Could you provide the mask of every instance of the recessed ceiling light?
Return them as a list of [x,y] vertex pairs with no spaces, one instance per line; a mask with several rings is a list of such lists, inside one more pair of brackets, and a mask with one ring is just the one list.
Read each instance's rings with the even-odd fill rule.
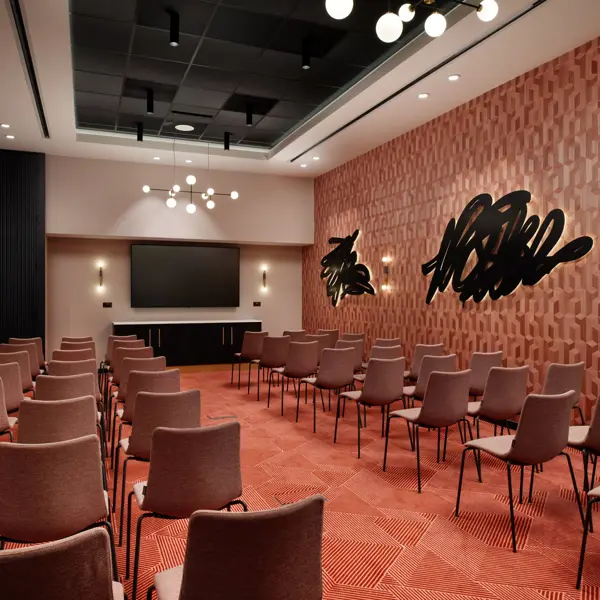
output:
[[460,75],[458,74],[453,74],[448,77],[449,81],[457,81],[460,77]]
[[307,168],[307,164],[301,164],[300,167],[303,168]]
[[189,132],[194,131],[194,127],[190,125],[184,124],[180,124],[175,126],[175,129],[179,131],[185,132]]
[[6,135],[5,137],[8,139],[15,139],[15,136],[13,135]]
[[319,156],[313,156],[313,160],[317,161],[321,159],[320,158]]
[[10,125],[5,123],[2,123],[0,126],[3,128],[7,129],[10,128]]
[[190,163],[193,161],[189,159],[186,159],[185,161],[186,163]]
[[420,93],[418,96],[419,99],[425,99],[429,97],[429,94],[427,93]]
[[160,159],[160,157],[155,157],[157,156],[153,157],[154,160],[159,161]]

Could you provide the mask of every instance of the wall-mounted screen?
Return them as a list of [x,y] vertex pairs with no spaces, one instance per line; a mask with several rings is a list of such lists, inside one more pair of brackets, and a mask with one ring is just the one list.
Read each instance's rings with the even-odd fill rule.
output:
[[219,246],[131,244],[131,306],[139,308],[210,307],[239,307],[240,255],[239,248]]

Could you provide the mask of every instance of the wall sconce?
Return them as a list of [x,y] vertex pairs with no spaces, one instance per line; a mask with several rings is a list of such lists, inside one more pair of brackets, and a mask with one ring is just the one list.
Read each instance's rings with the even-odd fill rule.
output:
[[261,289],[262,293],[266,293],[268,291],[267,280],[268,265],[263,264],[261,267],[262,275],[262,285]]
[[103,261],[99,261],[97,262],[98,274],[98,287],[97,285],[98,292],[103,292],[104,290],[103,274],[103,270],[105,266]]
[[381,291],[390,291],[391,287],[389,283],[389,263],[391,262],[391,258],[387,256],[382,257],[383,268],[384,282],[381,287]]

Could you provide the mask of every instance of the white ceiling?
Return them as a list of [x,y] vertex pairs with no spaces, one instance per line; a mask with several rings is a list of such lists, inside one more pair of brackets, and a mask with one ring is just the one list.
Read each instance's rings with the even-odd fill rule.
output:
[[[500,14],[492,23],[483,23],[473,14],[469,14],[447,30],[443,36],[426,44],[420,37],[402,50],[408,57],[391,70],[387,65],[369,75],[371,81],[358,86],[272,151],[234,151],[225,154],[218,148],[211,149],[211,168],[234,171],[256,172],[314,177],[438,116],[467,101],[583,43],[600,35],[600,0],[549,0],[352,125],[308,153],[309,148],[366,110],[484,37],[531,5],[533,0],[499,0]],[[119,135],[77,132],[75,126],[69,24],[68,0],[21,0],[22,7],[51,138],[44,138],[18,48],[17,40],[7,2],[0,5],[0,77],[3,92],[0,96],[0,122],[11,124],[10,130],[1,129],[0,148],[34,151],[60,155],[134,162],[153,162],[158,155],[162,164],[173,164],[172,142],[148,138],[142,143]],[[177,164],[190,159],[196,167],[206,166],[206,145],[177,141]],[[448,74],[461,74],[458,82],[448,82]],[[426,100],[417,99],[420,92],[430,93]],[[15,140],[5,139],[6,134],[14,134]],[[300,160],[291,160],[304,153]]]

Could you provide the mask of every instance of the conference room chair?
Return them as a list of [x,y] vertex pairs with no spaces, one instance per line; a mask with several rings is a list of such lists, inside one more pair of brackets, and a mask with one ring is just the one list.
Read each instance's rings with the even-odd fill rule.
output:
[[291,342],[306,342],[306,336],[308,332],[305,330],[285,330],[282,335],[290,337]]
[[405,360],[402,356],[388,359],[372,358],[369,362],[362,390],[354,390],[341,393],[338,397],[334,435],[334,443],[336,443],[338,423],[340,416],[340,400],[350,400],[356,402],[357,408],[357,436],[358,458],[360,458],[360,431],[363,426],[360,411],[362,403],[364,410],[366,427],[366,407],[380,407],[382,416],[382,428],[381,435],[384,436],[384,418],[388,417],[391,404],[402,397],[404,382]]
[[75,361],[95,359],[94,354],[91,349],[87,348],[88,349],[74,350],[54,350],[52,354],[52,360],[67,361]]
[[[323,390],[334,391],[338,396],[342,388],[353,385],[353,379],[355,363],[356,350],[352,347],[346,348],[327,348],[323,350],[320,361],[320,366],[316,376],[303,378],[299,382],[313,386],[313,432],[316,433],[316,390],[319,389],[321,396],[323,411],[325,411],[325,407],[323,395]],[[298,422],[299,417],[300,395],[297,396],[296,422]]]
[[[402,345],[397,345],[395,346],[372,346],[371,350],[370,359],[388,359],[403,358]],[[364,382],[365,377],[365,373],[357,373],[354,377],[355,381]],[[367,369],[369,362],[362,362],[362,369]],[[404,373],[404,368],[403,370],[402,376]]]
[[[198,511],[194,512],[190,519],[183,565],[155,574],[154,584],[148,591],[147,598],[151,600],[154,589],[159,600],[174,600],[180,598],[191,600],[255,599],[266,600],[320,600],[323,596],[322,579],[322,550],[324,497],[319,495],[271,510],[238,514]],[[235,577],[231,577],[230,566],[235,564]]]
[[109,366],[111,364],[113,349],[114,342],[117,340],[123,341],[132,340],[136,340],[138,336],[134,335],[124,335],[126,336],[109,335],[107,341],[107,345],[104,362]]
[[[479,452],[484,452],[506,463],[507,474],[512,545],[513,552],[517,552],[517,546],[511,466],[521,467],[521,485],[520,502],[522,502],[523,474],[525,467],[530,467],[531,472],[529,498],[531,503],[535,471],[537,467],[561,455],[567,459],[581,519],[584,523],[584,517],[572,463],[569,455],[564,450],[568,443],[570,417],[574,401],[573,390],[554,395],[530,394],[525,400],[515,435],[497,436],[480,438],[466,442],[462,456],[456,505],[455,516],[459,516],[460,501],[466,454],[472,450],[476,458]],[[481,481],[480,461],[476,459],[480,483]]]
[[483,395],[488,378],[488,374],[493,367],[502,367],[502,362],[503,356],[501,351],[488,353],[474,352],[471,357],[469,365],[471,372],[471,378],[469,392],[470,396],[474,399]]
[[542,390],[542,395],[552,395],[561,394],[572,389],[575,393],[573,399],[574,400],[573,409],[577,410],[580,416],[581,424],[585,425],[585,419],[579,403],[580,402],[584,376],[585,372],[585,362],[570,364],[563,364],[553,363],[549,365]]
[[355,373],[360,372],[362,369],[364,350],[364,340],[356,339],[358,340],[347,340],[341,339],[336,342],[335,347],[339,349],[350,348],[354,349],[354,362],[353,367]]
[[[240,461],[240,424],[236,421],[213,426],[189,429],[157,428],[153,433],[148,480],[135,483],[128,497],[127,543],[126,560],[126,578],[129,574],[131,538],[131,504],[134,496],[142,513],[137,520],[133,577],[132,600],[136,600],[143,522],[150,518],[187,519],[198,510],[219,511],[239,504],[247,512],[247,505],[239,498],[242,494],[242,479]],[[236,564],[235,578],[230,573],[229,578],[239,580]],[[257,568],[258,563],[253,560],[255,569],[262,572],[262,566]],[[302,557],[296,556],[297,560],[302,561]],[[229,562],[229,569],[235,563]],[[212,543],[220,543],[214,538]],[[230,552],[235,552],[235,548],[230,548]],[[259,540],[252,540],[253,545]]]
[[[295,382],[298,381],[297,392],[297,398],[299,401],[301,388],[301,380],[312,375],[317,372],[319,359],[319,345],[317,341],[311,342],[290,342],[289,347],[287,360],[284,367],[278,367],[271,370],[281,376],[281,414],[283,417],[284,411],[284,383],[286,379],[294,381],[294,387],[296,388]],[[305,391],[308,387],[305,383]]]
[[[600,410],[598,409],[599,403],[597,402],[590,425],[570,426],[568,437],[568,446],[582,452],[584,472],[584,477],[583,490],[587,491],[595,487],[597,458],[600,453]],[[592,466],[591,482],[588,471],[588,464],[591,460]]]
[[414,406],[414,400],[424,400],[429,379],[432,372],[454,372],[456,364],[456,354],[439,356],[433,355],[427,355],[422,358],[418,377],[414,385],[405,386],[403,390],[403,400],[405,407]]
[[443,344],[425,345],[427,344],[416,344],[410,368],[405,371],[405,378],[413,382],[418,379],[421,363],[424,356],[444,356],[444,349]]
[[61,339],[61,342],[72,342],[76,343],[83,342],[91,342],[95,340],[92,336],[74,337],[63,336]]
[[402,346],[402,342],[401,338],[376,338],[373,346],[381,347],[392,346]]
[[10,363],[2,364],[0,358],[0,378],[3,382],[5,406],[8,414],[18,410],[24,398],[21,379],[20,369],[18,363]]
[[258,365],[257,386],[257,402],[260,398],[260,387],[261,373],[266,370],[268,377],[268,399],[270,399],[271,386],[273,382],[273,369],[285,366],[287,359],[290,341],[290,336],[266,336],[263,341],[263,347],[261,357],[251,362]]
[[248,363],[248,394],[250,393],[251,371],[251,367],[254,362],[260,359],[262,352],[264,338],[268,336],[268,332],[257,332],[245,331],[244,333],[241,352],[234,354],[231,366],[231,384],[233,384],[234,372],[234,365],[238,364],[238,390],[241,386],[241,367],[242,363]]
[[12,429],[18,420],[16,417],[9,417],[7,412],[4,387],[2,378],[0,376],[0,436],[8,435],[11,442],[13,441],[13,434]]
[[307,342],[312,342],[316,341],[319,345],[319,360],[324,349],[329,348],[334,349],[336,343],[331,335],[325,334],[307,334],[305,340]]
[[34,344],[0,344],[0,353],[7,354],[26,352],[28,356],[29,374],[33,382],[40,373],[38,356],[37,351],[37,346]]
[[469,382],[471,375],[469,370],[455,372],[441,372],[435,371],[431,373],[421,407],[409,408],[391,412],[387,419],[383,467],[386,471],[390,426],[392,419],[399,418],[406,419],[411,447],[416,450],[418,493],[422,491],[420,460],[420,427],[437,430],[438,435],[437,454],[437,462],[440,462],[440,438],[441,430],[445,429],[444,446],[441,460],[445,461],[448,432],[449,427],[457,425],[462,422],[466,423],[470,429],[470,425],[466,419],[467,409],[469,398]]
[[104,492],[99,441],[94,434],[84,437],[60,442],[36,444],[0,443],[0,486],[2,490],[3,508],[0,512],[0,549],[6,541],[21,543],[40,543],[58,540],[93,527],[105,527],[111,539],[113,570],[117,572],[116,556],[112,526],[109,521],[110,511],[108,495]]
[[346,333],[342,334],[341,340],[348,341],[361,341],[365,342],[366,337],[365,333]]
[[95,359],[96,356],[96,350],[94,341],[77,342],[69,342],[61,341],[60,350],[81,350],[88,349],[92,351]]
[[0,365],[4,365],[14,363],[18,364],[21,390],[22,394],[29,393],[34,391],[34,386],[30,368],[29,353],[25,351],[21,351],[9,353],[4,353],[0,351]]
[[121,490],[121,511],[119,544],[122,544],[124,504],[127,467],[128,461],[149,462],[151,453],[152,433],[157,427],[178,428],[189,428],[200,427],[201,418],[200,414],[201,406],[200,391],[196,389],[181,392],[167,393],[140,392],[137,396],[131,431],[129,437],[121,439],[116,449],[113,496],[113,504],[116,512],[116,498],[119,469],[119,457],[121,449],[125,456],[123,463]]
[[129,341],[118,341],[113,344],[113,357],[112,368],[113,372],[111,381],[111,385],[119,387],[121,383],[122,371],[122,363],[125,358],[152,358],[154,355],[154,347],[145,345],[144,339]]
[[494,424],[494,435],[496,435],[496,426],[501,425],[501,434],[505,427],[508,431],[508,420],[521,413],[527,393],[527,387],[529,375],[529,366],[511,368],[495,366],[490,369],[484,391],[480,401],[470,401],[468,407],[468,416],[475,420],[477,438],[480,438],[480,419]]
[[95,358],[79,361],[65,361],[51,360],[48,364],[48,375],[59,377],[67,377],[84,374],[92,374],[94,381],[94,396],[99,406],[103,405],[99,388],[97,374],[97,367]]
[[12,337],[14,338],[9,338],[8,343],[17,345],[34,343],[36,345],[38,361],[38,365],[40,369],[44,369],[46,365],[43,347],[43,341],[41,337],[27,338],[16,338]]
[[339,329],[317,329],[317,335],[326,335],[330,338],[328,348],[334,348],[336,343],[339,338]]
[[[122,427],[125,425],[131,425],[134,416],[136,399],[139,392],[172,393],[181,391],[180,384],[180,370],[138,371],[134,370],[129,373],[127,389],[127,399],[118,402],[122,404],[122,408],[117,408],[116,413],[120,420],[116,444],[119,444],[122,436]],[[162,361],[157,363],[161,369],[163,365]]]
[[592,530],[592,513],[597,503],[600,502],[600,485],[587,492],[587,503],[586,516],[584,524],[584,529],[582,539],[578,569],[576,584],[576,589],[580,590],[582,581],[584,566],[585,554],[586,550],[588,533]]
[[37,600],[124,600],[123,586],[118,582],[116,573],[111,566],[110,538],[106,531],[95,528],[59,540],[30,547],[24,547],[0,552],[0,569],[1,593],[6,599]]

